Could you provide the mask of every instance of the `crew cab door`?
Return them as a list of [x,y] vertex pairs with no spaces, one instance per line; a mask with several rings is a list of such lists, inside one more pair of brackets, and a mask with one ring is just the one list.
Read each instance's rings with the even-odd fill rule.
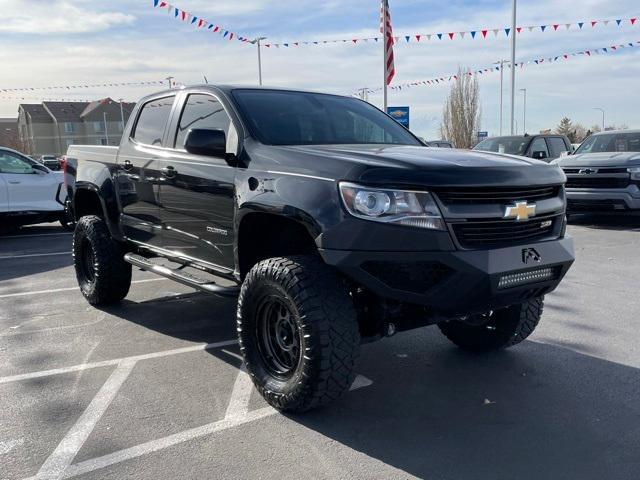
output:
[[162,242],[162,233],[159,202],[159,191],[162,180],[160,169],[160,157],[163,153],[163,146],[168,124],[175,100],[175,94],[150,100],[141,107],[128,139],[122,141],[118,155],[116,173],[116,183],[122,215],[121,219],[124,233],[128,239],[147,245],[160,247]]
[[233,149],[237,149],[237,134],[231,119],[220,100],[209,92],[191,93],[182,94],[170,130],[172,134],[168,140],[170,150],[167,156],[161,160],[161,168],[164,179],[162,183],[160,199],[163,228],[163,247],[170,251],[220,267],[225,271],[234,269],[234,188],[235,169],[222,158],[188,153],[184,147],[189,132],[194,129],[221,130],[225,132],[228,143],[236,145]]
[[[55,200],[63,181],[62,173],[57,172],[45,172],[33,168],[30,161],[12,152],[0,151],[0,174],[5,192],[6,211],[13,212],[49,212],[62,210],[63,206]],[[4,201],[0,192],[0,207]]]

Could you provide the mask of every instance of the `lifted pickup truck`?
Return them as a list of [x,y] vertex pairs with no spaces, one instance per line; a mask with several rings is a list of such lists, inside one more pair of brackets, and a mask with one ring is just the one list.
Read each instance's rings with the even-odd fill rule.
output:
[[434,324],[455,344],[472,351],[489,351],[516,345],[532,333],[542,315],[544,295],[555,289],[574,260],[572,241],[566,237],[564,174],[558,167],[538,161],[497,154],[426,148],[419,139],[375,107],[358,99],[296,91],[225,86],[202,86],[162,92],[143,99],[137,106],[125,130],[120,148],[71,146],[63,164],[77,221],[73,248],[77,277],[83,294],[93,306],[116,302],[128,295],[132,265],[215,295],[238,296],[237,331],[246,367],[260,393],[272,406],[285,411],[305,411],[333,400],[351,386],[360,344],[409,329]]

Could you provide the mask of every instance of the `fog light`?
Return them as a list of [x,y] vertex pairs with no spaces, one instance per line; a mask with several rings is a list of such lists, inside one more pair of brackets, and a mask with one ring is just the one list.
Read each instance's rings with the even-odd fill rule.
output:
[[499,281],[498,288],[500,289],[511,288],[523,285],[550,280],[555,277],[555,269],[551,268],[543,268],[535,270],[502,276]]

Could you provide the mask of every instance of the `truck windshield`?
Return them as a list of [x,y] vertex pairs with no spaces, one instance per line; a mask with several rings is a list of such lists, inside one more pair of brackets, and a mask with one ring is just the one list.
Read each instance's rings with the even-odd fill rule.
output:
[[487,139],[481,142],[474,147],[473,150],[482,151],[502,153],[516,155],[524,156],[528,145],[532,137],[516,136],[510,136],[508,137],[499,137]]
[[602,134],[594,135],[588,138],[583,142],[575,153],[577,154],[588,153],[619,152],[640,152],[640,132],[632,132],[628,133],[620,133]]
[[275,145],[360,144],[384,144],[421,145],[420,141],[394,120],[366,102],[357,99],[331,95],[288,91],[248,89],[235,89],[232,94],[238,105],[241,113],[253,134],[264,144]]

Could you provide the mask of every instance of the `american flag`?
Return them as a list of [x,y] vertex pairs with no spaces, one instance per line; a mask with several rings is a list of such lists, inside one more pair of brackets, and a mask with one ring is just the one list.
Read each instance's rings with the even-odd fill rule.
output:
[[381,33],[385,33],[385,23],[386,25],[386,38],[383,37],[384,45],[386,72],[386,85],[390,85],[395,75],[394,54],[393,48],[394,42],[393,32],[389,7],[389,0],[382,0],[381,13]]

